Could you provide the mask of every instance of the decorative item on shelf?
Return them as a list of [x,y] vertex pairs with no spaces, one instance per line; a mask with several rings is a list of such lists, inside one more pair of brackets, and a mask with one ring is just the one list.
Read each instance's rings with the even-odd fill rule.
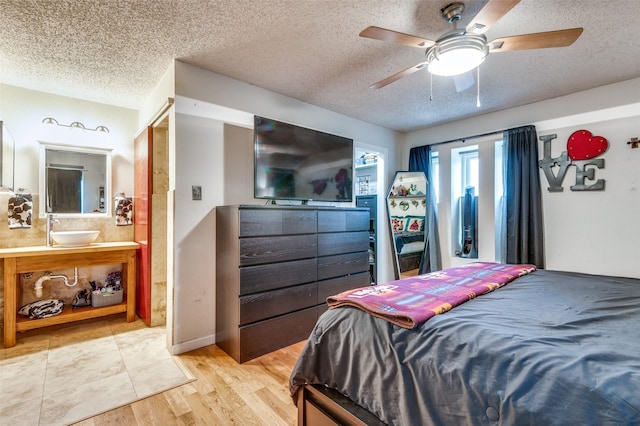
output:
[[32,222],[32,217],[33,203],[31,191],[20,187],[19,190],[11,195],[8,200],[8,224],[10,229],[31,228]]
[[88,306],[91,306],[91,293],[86,289],[81,289],[75,296],[72,304],[72,308],[76,308]]
[[640,144],[640,142],[639,138],[635,137],[633,138],[632,138],[626,143],[631,146],[629,147],[631,148],[639,148]]
[[109,273],[105,281],[105,286],[108,287],[112,287],[117,288],[121,286],[121,273],[120,271],[117,271]]
[[377,154],[373,153],[365,153],[355,160],[355,162],[356,166],[371,165],[376,164],[377,162]]
[[94,308],[97,307],[107,306],[121,303],[123,300],[123,289],[121,283],[121,272],[119,271],[109,273],[102,287],[99,287],[95,281],[91,281],[90,284],[92,289],[91,296],[91,304]]
[[58,126],[66,127],[71,128],[78,128],[84,130],[109,133],[109,129],[105,125],[100,125],[95,128],[87,128],[83,123],[76,121],[68,125],[59,123],[57,120],[51,117],[47,117],[43,119],[42,123],[47,124],[54,124]]
[[403,197],[408,195],[410,190],[403,185],[398,185],[393,188],[391,196],[396,196]]
[[418,189],[416,184],[411,184],[409,188],[408,196],[409,195],[423,195],[422,191],[421,191]]
[[369,187],[370,175],[366,175],[364,176],[359,176],[358,179],[358,191],[359,195],[368,195],[369,191]]
[[377,154],[369,153],[368,153],[363,156],[364,160],[364,164],[373,164],[377,163]]
[[405,230],[407,221],[407,217],[397,216],[392,216],[391,219],[391,224],[393,233],[401,233]]
[[123,193],[118,193],[115,197],[115,211],[116,225],[120,226],[131,225],[133,224],[133,205],[132,198],[127,196]]

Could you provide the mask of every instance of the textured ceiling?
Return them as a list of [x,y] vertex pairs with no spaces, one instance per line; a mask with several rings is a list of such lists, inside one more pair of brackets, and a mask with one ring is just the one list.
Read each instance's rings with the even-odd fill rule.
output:
[[[77,0],[0,0],[0,81],[7,84],[136,109],[158,81],[174,58],[263,88],[390,129],[407,131],[559,96],[640,76],[640,36],[635,28],[640,12],[640,0],[523,0],[486,33],[489,38],[577,27],[585,27],[582,35],[571,47],[490,54],[480,68],[481,107],[476,107],[476,86],[458,93],[452,78],[433,77],[433,100],[429,102],[429,73],[423,70],[376,91],[367,86],[424,60],[424,50],[358,37],[360,31],[371,24],[434,40],[452,27],[439,17],[439,11],[449,0]],[[461,25],[465,25],[487,1],[468,0]]]

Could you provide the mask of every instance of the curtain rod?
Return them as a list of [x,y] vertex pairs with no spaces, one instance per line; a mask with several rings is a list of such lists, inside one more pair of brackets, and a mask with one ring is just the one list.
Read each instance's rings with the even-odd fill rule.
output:
[[460,141],[464,143],[470,139],[474,139],[492,135],[497,134],[503,133],[508,130],[521,129],[533,126],[534,125],[524,125],[513,128],[499,130],[471,136],[453,139],[447,141],[439,142],[432,144],[426,144],[431,147]]
[[496,134],[501,134],[506,130],[508,129],[504,129],[502,130],[494,131],[481,134],[453,139],[447,141],[439,142],[427,145],[431,147],[457,142],[460,141],[464,143],[468,140],[473,139],[479,138]]

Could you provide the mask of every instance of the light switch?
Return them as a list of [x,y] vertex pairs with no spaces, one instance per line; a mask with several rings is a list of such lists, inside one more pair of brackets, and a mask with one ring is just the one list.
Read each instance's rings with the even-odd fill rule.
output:
[[202,200],[202,190],[201,186],[193,185],[192,186],[192,200]]

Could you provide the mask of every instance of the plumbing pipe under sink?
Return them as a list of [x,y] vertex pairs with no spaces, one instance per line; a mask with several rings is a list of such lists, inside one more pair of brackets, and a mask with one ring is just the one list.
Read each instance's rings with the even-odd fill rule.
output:
[[42,294],[43,286],[44,282],[53,279],[63,278],[64,282],[67,287],[75,287],[78,283],[78,267],[74,267],[74,282],[70,284],[69,279],[66,275],[51,275],[47,273],[36,280],[34,287],[36,297],[41,298]]

